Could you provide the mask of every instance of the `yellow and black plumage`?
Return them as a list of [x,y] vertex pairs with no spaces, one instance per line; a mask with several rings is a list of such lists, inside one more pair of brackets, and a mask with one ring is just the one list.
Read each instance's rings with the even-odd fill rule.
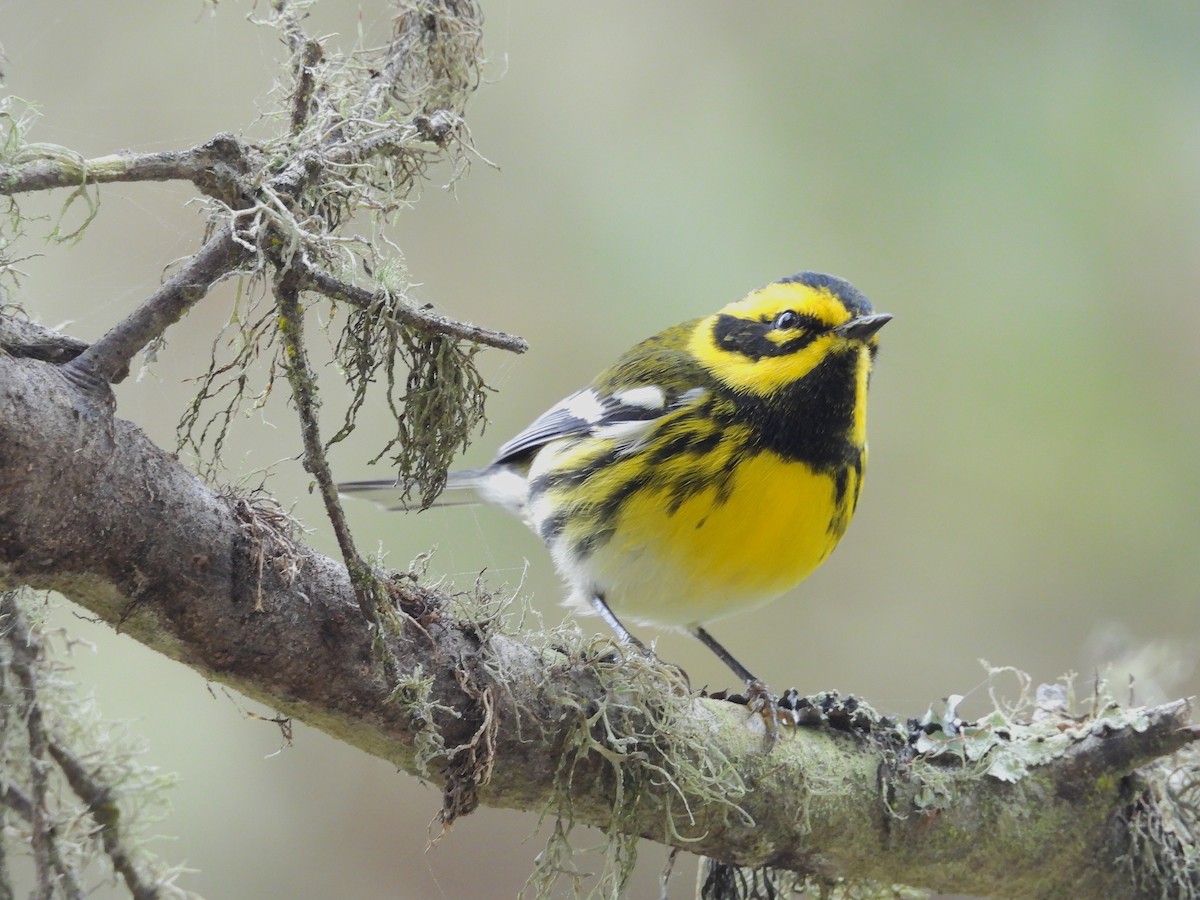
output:
[[[519,516],[544,540],[571,592],[568,603],[601,614],[622,640],[638,644],[621,621],[689,629],[749,683],[755,677],[706,632],[704,624],[772,600],[807,577],[836,547],[857,505],[865,467],[867,387],[877,347],[877,331],[892,317],[874,313],[868,300],[846,280],[807,271],[775,282],[709,316],[681,323],[637,344],[586,388],[566,398],[501,447],[490,466],[451,474],[447,491],[466,490]],[[379,498],[378,491],[396,490],[394,481],[342,484],[343,493]]]

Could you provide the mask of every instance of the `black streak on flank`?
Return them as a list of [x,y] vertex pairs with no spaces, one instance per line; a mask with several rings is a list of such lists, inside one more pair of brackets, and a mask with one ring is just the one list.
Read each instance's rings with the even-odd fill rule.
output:
[[850,467],[843,467],[836,470],[834,474],[834,497],[835,505],[839,508],[844,507],[846,500],[846,496],[849,485],[849,481]]
[[833,476],[834,480],[834,494],[835,512],[828,526],[829,533],[839,536],[844,533],[856,508],[862,481],[862,460],[861,455],[850,464],[835,471]]
[[539,529],[539,535],[545,544],[551,544],[561,535],[565,528],[568,520],[568,516],[566,512],[559,511],[544,519],[540,524]]
[[722,439],[720,433],[714,430],[704,434],[696,430],[680,430],[679,432],[656,445],[647,454],[647,464],[656,465],[673,457],[686,453],[698,456],[709,453],[717,447]]

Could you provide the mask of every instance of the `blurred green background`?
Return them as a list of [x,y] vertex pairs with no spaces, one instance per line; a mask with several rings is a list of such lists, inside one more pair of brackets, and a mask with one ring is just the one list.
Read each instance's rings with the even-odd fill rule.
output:
[[[555,3],[484,0],[487,79],[467,110],[482,160],[449,192],[442,170],[394,231],[422,297],[447,314],[526,335],[532,349],[522,358],[488,351],[491,424],[464,461],[481,464],[496,445],[643,335],[713,309],[776,277],[809,268],[846,276],[896,319],[886,330],[872,393],[870,477],[854,527],[825,568],[776,605],[716,625],[720,639],[775,687],[854,692],[886,712],[913,716],[947,693],[968,693],[968,715],[987,703],[980,658],[1025,669],[1039,682],[1074,669],[1086,695],[1094,673],[1112,662],[1121,692],[1131,671],[1139,703],[1194,693],[1200,685],[1200,496],[1200,5],[1105,2],[982,4]],[[97,646],[74,654],[80,683],[149,740],[148,762],[181,774],[159,851],[198,870],[182,883],[210,897],[506,897],[517,893],[540,846],[535,815],[482,809],[426,850],[439,792],[304,727],[281,753],[279,733],[192,673],[119,636],[76,620],[66,608],[58,619]],[[244,21],[250,5],[226,0],[212,16],[200,2],[1,0],[0,19],[8,91],[39,103],[44,116],[32,136],[89,154],[185,147],[255,122],[283,52],[275,34]],[[196,249],[201,223],[188,185],[110,186],[84,242],[70,250],[29,239],[22,302],[43,322],[92,340],[154,288],[165,264]],[[361,503],[349,509],[361,543],[400,566],[435,544],[433,571],[467,587],[484,568],[491,585],[518,584],[554,622],[561,590],[539,541],[497,511],[468,508],[389,516]],[[166,447],[233,297],[225,288],[176,326],[152,374],[119,387],[120,410]],[[238,424],[228,457],[230,479],[271,466],[270,489],[312,529],[311,543],[330,553],[335,547],[297,462],[297,425],[280,403]],[[309,25],[335,42],[389,26],[381,4],[324,0]],[[339,478],[384,477],[364,464],[388,429],[382,404],[336,455]],[[727,672],[688,637],[664,634],[657,648],[701,684],[728,687]],[[654,896],[666,852],[646,844],[631,896]],[[671,896],[690,896],[694,866],[679,861]],[[62,196],[22,203],[52,213]]]

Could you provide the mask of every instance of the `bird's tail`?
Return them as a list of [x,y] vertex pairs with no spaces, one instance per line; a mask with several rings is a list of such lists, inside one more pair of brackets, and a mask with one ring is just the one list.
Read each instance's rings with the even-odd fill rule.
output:
[[[380,479],[338,483],[337,487],[341,495],[357,499],[365,499],[382,506],[390,511],[404,511],[421,509],[426,505],[413,485],[408,486],[394,479]],[[439,507],[477,504],[484,501],[479,492],[486,469],[469,469],[449,473],[445,487],[427,506]]]

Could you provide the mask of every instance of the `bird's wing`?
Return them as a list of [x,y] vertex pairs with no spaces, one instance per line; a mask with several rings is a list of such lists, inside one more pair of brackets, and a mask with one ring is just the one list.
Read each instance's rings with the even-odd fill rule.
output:
[[611,369],[600,375],[592,385],[569,396],[541,415],[529,426],[499,448],[494,463],[513,462],[552,441],[564,437],[590,435],[632,445],[666,415],[700,400],[709,390],[703,373],[683,352],[639,345]]

